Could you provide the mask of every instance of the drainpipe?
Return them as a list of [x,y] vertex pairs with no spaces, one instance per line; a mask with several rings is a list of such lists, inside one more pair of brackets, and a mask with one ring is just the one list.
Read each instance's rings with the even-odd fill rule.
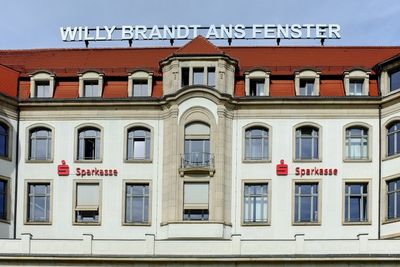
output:
[[13,234],[13,238],[16,239],[16,235],[17,215],[17,204],[18,190],[19,170],[19,138],[20,118],[20,109],[19,105],[20,91],[19,84],[20,86],[20,79],[18,76],[17,95],[17,125],[16,134],[15,165],[15,174],[14,203]]
[[382,119],[382,104],[379,104],[379,110],[378,108],[379,114],[379,161],[379,165],[378,176],[379,180],[378,189],[378,239],[381,239],[381,194],[381,190],[382,184],[381,186],[382,176],[382,132],[382,125],[381,127]]

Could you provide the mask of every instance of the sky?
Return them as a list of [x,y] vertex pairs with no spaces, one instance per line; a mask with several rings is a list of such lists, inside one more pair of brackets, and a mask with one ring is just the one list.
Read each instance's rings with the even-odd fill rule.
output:
[[[87,26],[92,27],[99,26],[144,25],[148,26],[159,25],[191,25],[195,24],[204,26],[215,25],[242,24],[246,25],[261,24],[302,24],[309,23],[316,24],[320,23],[327,24],[331,23],[340,24],[342,38],[338,40],[327,40],[324,45],[331,46],[400,46],[400,0],[337,0],[333,1],[315,0],[296,1],[282,0],[143,0],[57,0],[19,0],[7,1],[0,2],[0,49],[70,48],[86,46],[81,42],[63,42],[60,33],[60,27],[75,26]],[[254,41],[234,40],[232,45],[276,45],[273,41],[264,40],[260,41]],[[280,45],[319,45],[319,41],[311,40],[283,40]],[[96,42],[89,47],[107,47],[128,46],[127,42]],[[133,46],[167,46],[170,42],[143,42],[135,44]]]

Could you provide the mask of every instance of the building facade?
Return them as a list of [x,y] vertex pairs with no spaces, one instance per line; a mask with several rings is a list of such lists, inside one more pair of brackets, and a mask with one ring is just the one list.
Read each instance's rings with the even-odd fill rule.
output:
[[112,261],[116,264],[139,263],[167,264],[178,261],[194,263],[220,261],[231,264],[272,261],[277,264],[288,262],[303,264],[311,261],[324,262],[327,257],[334,261],[378,261],[392,263],[399,259],[400,213],[400,47],[216,47],[200,36],[180,48],[58,49],[0,51],[0,186],[1,208],[0,212],[1,256],[10,262],[55,260],[64,261]]

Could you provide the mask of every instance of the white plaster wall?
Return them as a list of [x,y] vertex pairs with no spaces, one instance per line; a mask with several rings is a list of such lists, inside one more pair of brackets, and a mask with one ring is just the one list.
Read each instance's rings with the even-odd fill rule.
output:
[[[55,128],[54,142],[54,163],[28,163],[22,159],[20,163],[20,185],[18,189],[18,236],[22,233],[30,233],[36,238],[81,238],[83,233],[91,233],[97,238],[144,238],[145,234],[156,232],[156,225],[161,224],[156,220],[161,211],[156,209],[160,208],[161,185],[162,147],[162,121],[154,120],[98,120],[89,121],[103,127],[103,163],[74,163],[74,147],[76,143],[74,135],[75,127],[88,121],[82,120],[46,121],[45,123]],[[123,211],[122,207],[123,201],[123,179],[138,180],[151,180],[151,200],[152,204],[151,215],[152,222],[151,226],[122,226]],[[102,180],[101,222],[100,226],[73,225],[73,180]],[[23,223],[25,208],[25,183],[27,179],[31,180],[40,179],[48,179],[53,181],[52,225],[27,225]],[[153,163],[124,163],[124,126],[138,122],[145,123],[153,127]],[[110,168],[118,170],[118,177],[112,176],[97,177],[93,176],[77,177],[75,173],[75,167],[86,168],[101,168],[106,169]],[[64,177],[57,175],[57,165],[61,163],[64,159],[70,167],[70,176]],[[21,121],[20,139],[25,141],[26,128],[38,121]],[[21,145],[21,157],[25,158],[27,146]]]
[[[377,238],[378,208],[378,142],[372,140],[372,162],[360,163],[347,163],[343,161],[343,125],[354,122],[363,122],[372,125],[372,137],[378,141],[378,119],[372,119],[314,119],[310,117],[306,119],[234,119],[233,134],[233,144],[237,144],[238,148],[233,150],[233,184],[236,194],[232,196],[236,207],[233,211],[234,222],[233,233],[241,235],[246,238],[292,238],[296,234],[305,234],[306,238],[356,238],[358,233],[369,233],[370,237]],[[271,226],[241,226],[242,190],[242,181],[249,179],[271,179],[271,208],[270,212]],[[321,225],[315,226],[292,226],[293,184],[294,179],[304,180],[311,179],[319,179],[321,183],[322,210],[321,217]],[[372,207],[370,217],[372,225],[342,225],[343,203],[343,179],[372,179],[370,204]],[[243,127],[248,124],[257,122],[264,123],[271,126],[272,134],[270,141],[272,145],[272,163],[242,163],[243,143]],[[303,163],[293,162],[294,145],[293,138],[293,126],[303,122],[313,122],[322,126],[322,162]],[[296,166],[307,168],[319,167],[324,168],[338,168],[338,176],[313,176],[305,177],[295,176],[294,171]],[[282,158],[289,166],[289,176],[276,176],[276,166]]]

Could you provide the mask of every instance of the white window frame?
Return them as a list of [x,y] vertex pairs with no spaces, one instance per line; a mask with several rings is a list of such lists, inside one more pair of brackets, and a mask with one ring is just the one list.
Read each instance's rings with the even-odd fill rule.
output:
[[312,96],[319,96],[320,94],[320,73],[321,72],[312,70],[306,69],[308,70],[304,70],[295,72],[295,88],[296,96],[306,96],[300,94],[300,84],[301,80],[313,80],[314,82],[314,86]]
[[147,81],[147,94],[144,96],[150,97],[152,94],[153,74],[152,72],[143,71],[139,70],[140,71],[136,71],[129,73],[128,80],[128,97],[145,97],[143,96],[135,96],[134,93],[134,82],[137,81]]
[[270,71],[260,70],[250,70],[252,71],[248,71],[244,72],[245,78],[245,92],[246,96],[250,96],[250,89],[251,81],[254,80],[263,80],[264,82],[264,88],[263,92],[260,96],[269,96],[270,94]]
[[[372,183],[371,179],[343,179],[343,198],[342,203],[343,201],[342,216],[342,224],[345,225],[360,225],[371,224],[371,218],[374,216],[371,214],[372,210],[372,200],[371,196],[372,194],[371,187],[371,183]],[[350,221],[346,220],[346,211],[350,212],[350,210],[346,210],[346,197],[349,197],[346,193],[346,185],[349,184],[366,184],[367,188],[367,194],[361,194],[360,198],[366,198],[367,203],[367,207],[366,209],[367,213],[367,217],[365,221]]]
[[[30,97],[33,98],[52,98],[54,94],[55,80],[55,75],[52,73],[45,71],[40,71],[30,74]],[[43,97],[38,97],[36,94],[37,84],[40,82],[48,82],[49,84],[49,96]]]
[[[123,183],[123,204],[122,221],[122,225],[133,226],[150,226],[151,224],[152,212],[151,204],[152,206],[152,184],[151,180],[130,179],[128,180],[124,180]],[[147,196],[143,196],[148,198],[148,209],[147,211],[148,215],[147,222],[128,222],[126,219],[127,213],[126,215],[127,203],[127,186],[130,186],[128,185],[137,186],[141,186],[145,185],[148,186],[148,192]]]
[[[101,225],[102,211],[102,181],[100,180],[74,180],[73,197],[73,205],[72,203],[73,210],[73,224],[76,225]],[[78,205],[77,200],[78,202],[78,193],[77,191],[78,185],[97,185],[98,187],[98,205],[92,206],[85,206],[83,207]],[[78,222],[77,213],[77,212],[81,211],[97,211],[98,213],[98,220],[94,221]]]
[[[217,69],[218,71],[217,63],[215,62],[210,61],[206,62],[198,61],[183,61],[185,62],[180,62],[179,67],[179,88],[181,88],[185,86],[207,86],[216,89],[218,89],[218,80]],[[203,79],[202,83],[198,84],[194,84],[193,80],[194,74],[194,69],[203,69]],[[188,68],[189,70],[189,76],[188,85],[182,85],[182,80],[183,76],[182,71],[183,68]],[[209,71],[212,67],[214,70],[214,77],[215,77],[214,81],[215,85],[209,85],[208,76]]]
[[[372,126],[366,123],[362,122],[351,122],[353,123],[346,124],[343,128],[343,161],[346,162],[368,162],[372,160],[372,139],[373,141],[372,134]],[[348,155],[348,149],[347,142],[348,140],[347,131],[352,128],[362,128],[366,130],[367,132],[367,157],[363,158],[350,158]]]
[[[33,162],[42,163],[49,162],[47,163],[53,162],[54,148],[54,127],[44,124],[34,124],[27,128],[26,150],[27,151],[26,156],[26,162],[28,162],[32,163]],[[50,133],[49,134],[47,141],[47,146],[51,146],[47,148],[47,152],[49,153],[48,158],[44,159],[37,159],[32,157],[32,136],[33,132],[39,131],[42,130],[46,130]]]
[[[322,131],[322,127],[319,125],[315,123],[309,122],[304,122],[306,123],[301,123],[294,126],[293,129],[293,161],[296,162],[320,162],[322,159],[322,136],[323,138]],[[318,157],[316,158],[307,159],[297,158],[297,149],[296,151],[297,145],[297,131],[302,128],[313,128],[317,130],[318,134],[318,144],[317,142],[318,148]]]
[[103,95],[103,78],[104,74],[93,71],[86,71],[88,72],[80,73],[78,74],[79,78],[79,97],[82,98],[95,98],[93,97],[88,97],[84,95],[85,86],[85,82],[90,81],[97,81],[99,90],[100,92],[100,96],[97,97],[102,97]]
[[[75,133],[74,154],[74,162],[94,162],[98,163],[102,162],[103,155],[104,135],[104,131],[103,127],[97,124],[92,123],[90,124],[84,124],[80,125],[75,128]],[[86,130],[94,129],[99,131],[99,157],[94,159],[82,159],[78,156],[80,156],[79,152],[80,148],[80,142],[79,133],[83,130],[87,129]]]
[[[243,140],[242,145],[243,149],[242,156],[242,161],[246,163],[250,163],[271,162],[271,158],[272,144],[271,142],[272,138],[272,131],[270,126],[263,123],[252,123],[243,127],[243,133],[242,131],[243,136]],[[251,129],[254,128],[265,129],[267,132],[267,141],[268,143],[267,158],[263,159],[255,160],[257,159],[250,159],[246,158],[246,132],[250,129]]]
[[[52,180],[43,180],[40,179],[36,180],[26,180],[25,183],[25,202],[24,207],[25,205],[24,214],[24,224],[29,225],[29,224],[36,225],[51,225],[52,223],[52,219],[53,197],[53,187]],[[44,221],[45,220],[41,221],[29,220],[30,198],[30,185],[47,185],[49,186],[48,197],[49,198],[48,202],[49,206],[48,213],[48,219]]]
[[[292,192],[293,197],[292,200],[292,224],[295,225],[311,225],[309,226],[321,225],[322,217],[321,219],[322,211],[322,183],[320,179],[306,179],[298,180],[300,179],[295,179],[294,181],[293,179]],[[317,214],[314,214],[314,218],[316,216],[316,220],[308,221],[296,221],[296,211],[299,207],[296,206],[296,199],[297,195],[296,190],[296,185],[308,185],[311,184],[316,184],[318,189],[318,193],[312,193],[310,197],[316,197],[317,199]],[[311,208],[313,203],[311,199]],[[301,206],[300,202],[298,206]],[[304,195],[300,195],[303,196],[304,198]]]
[[363,81],[362,90],[362,92],[360,96],[368,96],[369,94],[369,76],[371,72],[370,71],[366,71],[359,69],[355,69],[353,70],[344,72],[344,84],[346,96],[357,96],[359,95],[355,95],[350,92],[350,85],[352,81]]
[[[271,193],[272,181],[269,179],[244,179],[246,180],[242,180],[242,200],[241,204],[242,206],[242,210],[241,215],[242,213],[241,225],[244,226],[267,226],[271,224],[271,214],[272,216],[271,207],[271,202],[272,198]],[[245,201],[246,197],[245,192],[245,188],[246,186],[250,186],[253,185],[266,185],[267,187],[266,200],[265,206],[266,212],[266,220],[260,222],[246,221],[245,214],[246,205]]]

